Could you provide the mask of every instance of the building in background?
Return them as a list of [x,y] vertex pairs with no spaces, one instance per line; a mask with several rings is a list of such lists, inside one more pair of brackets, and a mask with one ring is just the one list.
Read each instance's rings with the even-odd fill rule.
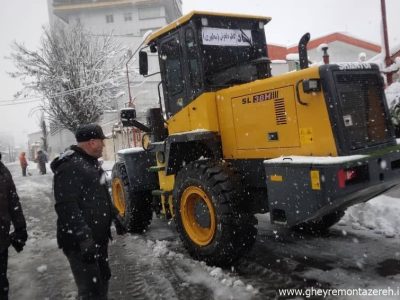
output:
[[[115,40],[127,49],[127,57],[142,43],[144,34],[150,30],[156,30],[168,24],[182,15],[182,0],[176,0],[56,0],[48,0],[50,27],[56,19],[68,24],[78,22],[83,25],[85,29],[96,35],[109,35],[111,32]],[[148,77],[144,82],[142,77],[138,75],[138,64],[134,59],[129,63],[130,83],[130,93],[128,89],[127,81],[124,77],[120,84],[126,87],[126,93],[119,98],[113,106],[113,110],[106,111],[100,123],[106,135],[114,138],[106,141],[106,145],[104,153],[104,159],[110,160],[114,158],[114,152],[120,149],[137,145],[141,137],[135,130],[123,128],[119,126],[118,110],[128,104],[130,94],[136,106],[138,118],[144,120],[147,109],[158,105],[158,84],[160,80],[159,75]],[[58,131],[50,130],[49,143],[53,157],[70,145],[75,142],[73,134],[66,130]],[[148,59],[157,60],[158,56],[154,55]],[[159,70],[149,70],[150,74]],[[159,65],[150,62],[150,66]]]
[[[344,62],[355,62],[359,61],[361,52],[365,56],[365,60],[369,60],[381,52],[381,46],[375,44],[343,33],[336,32],[310,40],[307,47],[309,60],[314,63],[318,63],[323,61],[322,57],[323,53],[319,47],[324,43],[328,48],[328,52],[331,63]],[[268,55],[272,62],[272,71],[274,75],[280,74],[295,69],[295,64],[291,58],[298,56],[298,44],[288,47],[282,45],[268,44]]]
[[38,150],[42,150],[43,149],[43,145],[42,132],[40,131],[36,131],[38,132],[35,132],[28,134],[28,150],[26,153],[26,158],[33,161],[34,160],[35,160],[37,153]]
[[5,162],[12,162],[16,160],[18,156],[18,150],[19,148],[15,145],[15,141],[13,136],[5,132],[0,132],[0,151],[2,155],[2,161]]

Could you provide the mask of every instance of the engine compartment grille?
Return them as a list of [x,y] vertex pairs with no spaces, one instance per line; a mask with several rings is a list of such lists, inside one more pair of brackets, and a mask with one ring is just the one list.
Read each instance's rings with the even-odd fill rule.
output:
[[337,72],[335,75],[336,86],[338,97],[339,106],[342,114],[345,139],[349,142],[350,150],[356,150],[387,142],[390,138],[390,133],[387,127],[387,118],[383,102],[384,101],[382,84],[380,82],[379,74],[375,73],[365,73],[361,74],[345,72]]
[[274,100],[274,105],[276,120],[276,124],[279,125],[283,125],[287,124],[287,117],[286,112],[285,103],[283,98],[279,98]]

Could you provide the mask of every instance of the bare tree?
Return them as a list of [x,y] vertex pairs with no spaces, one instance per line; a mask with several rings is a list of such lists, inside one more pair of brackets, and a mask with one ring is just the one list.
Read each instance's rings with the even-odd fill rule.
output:
[[124,58],[122,48],[113,41],[112,36],[96,36],[86,32],[80,24],[66,26],[62,24],[57,24],[51,29],[44,28],[40,50],[32,51],[15,41],[11,58],[14,62],[18,71],[9,75],[21,78],[25,88],[19,93],[27,95],[35,92],[43,95],[44,99],[41,106],[53,128],[59,129],[64,128],[74,132],[80,124],[97,122],[103,113],[104,109],[108,108],[120,91],[118,83],[120,77]]

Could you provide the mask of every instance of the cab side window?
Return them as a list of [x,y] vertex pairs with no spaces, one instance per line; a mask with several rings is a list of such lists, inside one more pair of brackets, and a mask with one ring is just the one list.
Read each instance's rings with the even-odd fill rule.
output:
[[176,34],[170,39],[161,44],[159,57],[161,66],[164,73],[164,81],[166,104],[166,108],[168,116],[171,116],[183,108],[184,104],[185,92],[184,88],[185,84],[183,76],[181,60],[182,57],[178,35]]
[[163,44],[162,49],[161,59],[165,61],[166,82],[168,94],[172,96],[175,95],[183,90],[183,78],[181,65],[180,58],[179,44],[176,39],[173,39]]
[[200,69],[200,65],[198,53],[198,48],[196,42],[194,31],[191,27],[185,30],[185,42],[188,61],[188,66],[190,85],[190,92],[189,96],[191,100],[197,95],[200,90],[202,86],[202,82]]

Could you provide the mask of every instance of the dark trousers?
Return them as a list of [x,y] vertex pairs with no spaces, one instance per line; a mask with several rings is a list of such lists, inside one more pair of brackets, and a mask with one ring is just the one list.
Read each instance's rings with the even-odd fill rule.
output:
[[8,254],[8,249],[6,249],[6,250],[0,253],[0,300],[7,300],[8,298],[9,283],[7,277]]
[[22,165],[21,169],[22,167],[22,175],[25,176],[26,176],[27,167],[25,166],[24,168]]
[[46,167],[45,163],[39,163],[39,166],[40,172],[42,175],[46,174]]
[[73,250],[64,252],[69,262],[78,290],[78,299],[83,300],[107,300],[108,288],[109,281],[111,277],[111,272],[108,261],[108,256],[107,245],[100,247],[100,257],[96,262],[92,263],[84,262],[80,251]]

